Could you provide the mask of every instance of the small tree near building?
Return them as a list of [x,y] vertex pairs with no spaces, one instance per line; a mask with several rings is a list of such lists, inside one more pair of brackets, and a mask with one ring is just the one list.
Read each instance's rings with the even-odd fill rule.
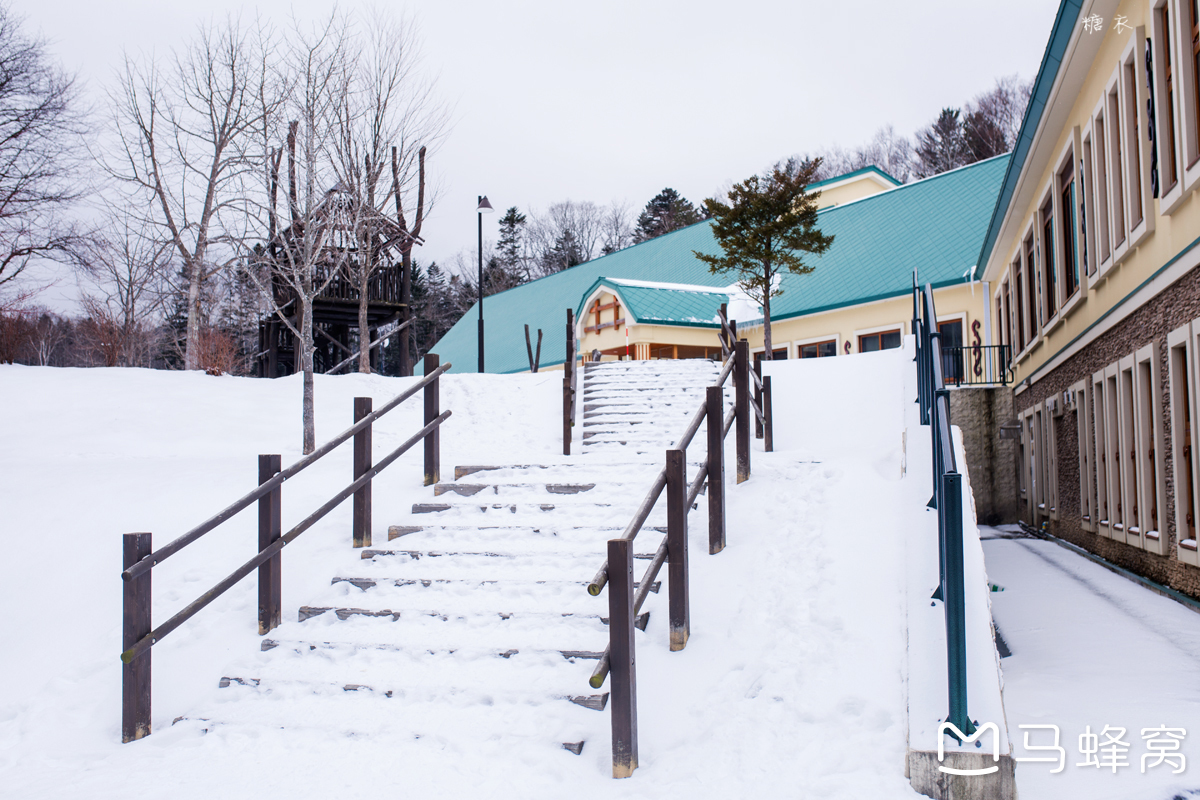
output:
[[815,268],[804,262],[802,254],[825,254],[835,237],[823,234],[817,226],[817,201],[821,193],[806,191],[822,163],[819,158],[801,162],[792,159],[779,163],[765,176],[753,176],[731,188],[728,194],[729,204],[710,198],[705,201],[705,208],[714,221],[712,229],[724,255],[716,256],[693,251],[695,256],[708,265],[713,274],[734,273],[741,289],[762,306],[764,319],[765,359],[772,359],[771,300],[783,292],[776,282],[776,276],[786,272],[802,276]]

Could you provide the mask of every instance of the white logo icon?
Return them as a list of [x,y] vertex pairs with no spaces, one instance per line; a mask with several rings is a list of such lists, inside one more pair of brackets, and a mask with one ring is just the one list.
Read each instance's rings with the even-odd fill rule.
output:
[[[938,730],[938,761],[942,762],[944,758],[945,734],[950,733],[960,740],[964,745],[979,740],[985,731],[991,730],[993,735],[993,760],[998,762],[1000,757],[1000,733],[996,724],[989,722],[981,726],[972,734],[968,737],[952,723],[947,721],[940,724]],[[977,776],[990,774],[998,771],[999,767],[995,765],[986,768],[970,770],[953,768],[939,765],[939,771],[949,774],[967,776]]]

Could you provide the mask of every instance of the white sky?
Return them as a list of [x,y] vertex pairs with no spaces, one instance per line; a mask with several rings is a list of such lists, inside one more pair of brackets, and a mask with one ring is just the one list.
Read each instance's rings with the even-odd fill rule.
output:
[[[427,165],[440,190],[439,204],[424,228],[427,244],[419,259],[445,261],[458,250],[475,248],[475,196],[485,193],[499,211],[516,204],[525,212],[564,199],[629,202],[636,210],[667,185],[697,203],[729,180],[740,180],[785,156],[829,145],[854,146],[889,122],[905,136],[931,121],[942,106],[960,105],[993,84],[995,77],[1016,73],[1026,80],[1036,75],[1058,4],[1052,0],[897,2],[671,2],[608,0],[602,3],[442,0],[383,6],[412,12],[422,28],[426,65],[455,111],[451,135]],[[126,48],[167,50],[184,42],[198,24],[242,9],[284,23],[292,12],[309,20],[329,13],[330,2],[258,2],[254,7],[229,0],[181,3],[176,0],[15,0],[15,10],[52,42],[52,53],[85,81],[87,93],[98,100]],[[494,240],[498,213],[484,218],[484,236]]]

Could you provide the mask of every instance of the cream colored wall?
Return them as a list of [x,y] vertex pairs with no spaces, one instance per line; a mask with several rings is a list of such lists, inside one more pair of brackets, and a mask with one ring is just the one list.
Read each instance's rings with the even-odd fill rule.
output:
[[[851,353],[858,352],[858,336],[863,333],[899,328],[905,336],[911,332],[912,300],[907,296],[772,322],[773,348],[787,347],[789,359],[797,357],[797,344],[836,338],[838,355],[845,355],[845,342],[851,342]],[[939,320],[963,318],[964,343],[972,343],[971,325],[976,321],[980,322],[979,337],[984,342],[984,294],[981,283],[962,285],[936,290],[934,294]],[[718,340],[716,329],[630,324],[629,344],[632,354],[635,343],[690,345],[714,347]],[[605,350],[625,346],[624,325],[616,330],[606,329],[598,334],[589,333],[581,335],[579,352],[586,354],[595,349]],[[748,340],[752,352],[764,349],[764,329],[760,325],[739,331],[739,336]]]
[[[1091,287],[1082,267],[1080,297],[1073,307],[1058,310],[1060,319],[1034,339],[1017,358],[1015,369],[1018,382],[1030,375],[1195,239],[1200,230],[1200,203],[1193,192],[1168,215],[1160,214],[1160,200],[1148,196],[1155,228],[1100,280]],[[1119,33],[1107,19],[1104,40],[1078,93],[1066,123],[1056,137],[1045,137],[1051,155],[1047,168],[1038,178],[1033,201],[1022,212],[1015,239],[996,243],[991,263],[1005,265],[992,285],[993,295],[1006,279],[1011,283],[1009,271],[1030,226],[1034,224],[1045,194],[1060,166],[1059,157],[1071,142],[1081,146],[1084,131],[1101,99],[1107,95],[1108,84],[1139,27],[1146,26],[1142,40],[1134,42],[1135,60],[1144,60],[1144,38],[1151,33],[1151,6],[1144,0],[1127,0],[1120,4],[1116,14],[1126,17],[1131,28]],[[1146,126],[1144,77],[1139,77],[1139,135],[1144,137]],[[1149,170],[1147,143],[1143,142],[1142,169],[1146,175]],[[989,299],[988,312],[995,318],[994,299]],[[1077,148],[1073,157],[1077,171],[1081,151]],[[1095,247],[1094,230],[1089,229],[1090,247]],[[998,341],[995,331],[1002,322],[994,319],[993,340]],[[1164,124],[1165,114],[1159,109],[1159,125]],[[1056,248],[1058,233],[1056,217]]]
[[840,205],[885,191],[885,188],[872,178],[865,175],[860,176],[840,185],[834,185],[829,188],[821,188],[821,194],[818,200],[818,208],[823,208]]

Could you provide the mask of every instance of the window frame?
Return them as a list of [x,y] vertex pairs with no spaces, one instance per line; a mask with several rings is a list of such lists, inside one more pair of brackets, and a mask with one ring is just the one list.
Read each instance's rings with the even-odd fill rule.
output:
[[1111,518],[1111,508],[1109,491],[1108,468],[1109,451],[1107,433],[1107,406],[1105,402],[1105,370],[1100,370],[1092,374],[1091,380],[1093,462],[1096,478],[1096,524],[1095,529],[1098,535],[1110,538]]
[[1126,198],[1123,139],[1121,81],[1122,67],[1118,64],[1107,83],[1104,95],[1106,114],[1106,157],[1108,180],[1109,229],[1112,243],[1113,267],[1123,261],[1129,250],[1129,241],[1126,211]]
[[[1041,318],[1041,334],[1046,335],[1062,321],[1060,297],[1061,281],[1058,268],[1056,227],[1057,223],[1057,201],[1055,195],[1056,178],[1052,176],[1043,193],[1043,198],[1036,215],[1035,238],[1036,257],[1039,262],[1038,276],[1042,289],[1039,295]],[[1046,231],[1048,227],[1050,231],[1050,242],[1046,241]],[[1050,303],[1053,299],[1054,309],[1051,314]]]
[[1080,137],[1081,149],[1076,160],[1083,183],[1082,197],[1083,201],[1082,229],[1085,233],[1083,237],[1082,264],[1085,286],[1090,291],[1099,278],[1099,262],[1097,257],[1094,185],[1093,144],[1092,124],[1090,119],[1085,125]]
[[[861,343],[864,336],[880,335],[899,331],[901,339],[900,348],[903,348],[903,340],[906,333],[904,323],[893,323],[893,324],[867,329],[856,330],[853,335],[855,344],[857,348],[857,353],[865,352],[861,349]],[[882,346],[880,350],[866,352],[884,352]]]
[[[1159,214],[1171,214],[1179,205],[1185,195],[1183,173],[1182,133],[1179,129],[1179,122],[1182,116],[1179,104],[1178,62],[1173,43],[1179,17],[1169,0],[1155,0],[1150,10],[1151,29],[1150,36],[1154,76],[1157,152],[1159,156],[1159,179],[1160,183]],[[1164,179],[1163,165],[1166,152],[1171,154],[1173,162],[1173,181],[1169,186]],[[1169,90],[1166,66],[1170,63],[1172,78]],[[1164,18],[1167,23],[1164,30]]]
[[[1078,160],[1080,133],[1079,128],[1075,126],[1067,143],[1060,153],[1052,180],[1052,199],[1054,206],[1056,239],[1054,243],[1056,268],[1058,272],[1059,302],[1058,316],[1060,321],[1065,320],[1086,295],[1087,279],[1086,269],[1081,262],[1082,254],[1080,247],[1081,236],[1078,183],[1080,171]],[[1075,285],[1069,295],[1066,290],[1068,267],[1062,233],[1066,228],[1066,217],[1062,202],[1064,174],[1070,170],[1072,186],[1071,193],[1070,228],[1075,266]]]
[[1092,191],[1097,203],[1097,220],[1094,241],[1098,242],[1096,274],[1093,279],[1093,284],[1106,278],[1114,264],[1111,203],[1110,196],[1108,158],[1107,93],[1093,109],[1090,124],[1094,139],[1092,150],[1094,182]]
[[[1145,87],[1147,79],[1144,54],[1145,26],[1136,26],[1133,37],[1122,53],[1120,65],[1121,119],[1121,132],[1125,141],[1123,171],[1126,189],[1126,210],[1127,254],[1142,243],[1154,230],[1155,222],[1146,132],[1148,128]],[[1136,143],[1136,154],[1130,147],[1130,142]],[[1135,202],[1134,189],[1141,202]],[[1131,224],[1136,217],[1141,217],[1136,224]],[[1141,50],[1136,46],[1142,44]]]
[[1182,157],[1180,164],[1184,193],[1190,192],[1200,178],[1200,101],[1197,96],[1200,85],[1196,71],[1195,59],[1191,51],[1191,29],[1196,23],[1191,18],[1189,0],[1172,0],[1175,24],[1172,39],[1174,62],[1180,69],[1172,71],[1178,74],[1179,80],[1177,84],[1180,136],[1180,150]]
[[1138,465],[1138,476],[1140,545],[1144,550],[1159,555],[1165,555],[1167,546],[1165,501],[1166,495],[1164,461],[1164,429],[1162,417],[1162,394],[1159,367],[1160,345],[1155,341],[1139,349],[1134,355],[1135,405],[1135,448]]
[[833,335],[792,342],[791,345],[794,350],[796,359],[801,360],[805,358],[802,354],[803,347],[817,345],[818,347],[818,354],[816,358],[824,357],[819,354],[819,345],[833,343],[834,357],[840,355],[839,351],[840,343],[838,335]]
[[1117,361],[1117,417],[1120,465],[1119,488],[1121,503],[1121,531],[1112,538],[1137,547],[1141,546],[1138,485],[1140,473],[1135,444],[1136,422],[1135,412],[1136,392],[1135,378],[1136,364],[1134,356],[1130,355]]
[[[1174,507],[1174,531],[1177,557],[1180,562],[1200,567],[1200,551],[1182,545],[1186,539],[1196,543],[1200,527],[1200,491],[1197,491],[1197,479],[1200,475],[1200,457],[1196,445],[1197,421],[1196,382],[1196,336],[1199,319],[1171,331],[1167,336],[1169,386],[1172,439],[1171,446],[1173,469]],[[1190,461],[1191,488],[1185,485],[1186,474],[1179,466]],[[1189,509],[1193,520],[1190,530],[1186,526]],[[1184,433],[1190,427],[1191,441],[1185,441]],[[1187,509],[1190,488],[1191,508]]]
[[1102,422],[1105,444],[1106,485],[1108,526],[1106,535],[1113,540],[1124,542],[1124,528],[1123,477],[1120,459],[1122,450],[1120,438],[1119,373],[1118,363],[1112,363],[1103,372],[1104,418]]
[[1078,451],[1080,516],[1082,530],[1095,532],[1096,514],[1097,507],[1096,502],[1094,467],[1095,461],[1092,421],[1091,382],[1085,378],[1070,387],[1076,419]]

